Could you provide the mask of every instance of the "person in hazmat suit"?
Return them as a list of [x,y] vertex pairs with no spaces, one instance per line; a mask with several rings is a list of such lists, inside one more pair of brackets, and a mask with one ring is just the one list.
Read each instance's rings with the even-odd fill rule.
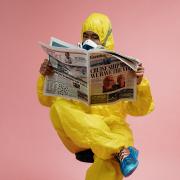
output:
[[[45,96],[43,93],[43,88],[45,76],[53,73],[52,67],[46,59],[41,65],[40,70],[41,75],[40,76],[37,83],[37,92],[39,100],[41,104],[50,107],[50,114],[53,125],[59,137],[68,150],[76,155],[76,159],[86,162],[91,162],[92,164],[87,171],[86,176],[86,180],[122,180],[124,176],[129,176],[135,170],[138,165],[138,151],[134,148],[132,132],[126,120],[126,115],[139,116],[143,116],[153,111],[154,105],[150,89],[149,81],[143,77],[144,69],[141,63],[136,73],[137,79],[137,97],[135,101],[120,101],[112,104],[96,105],[88,106],[83,103],[76,100],[68,100],[62,97]],[[103,48],[113,51],[114,45],[111,22],[106,15],[98,13],[92,13],[83,23],[81,36],[82,38],[82,47],[88,50],[89,44],[86,44],[87,40],[91,41],[99,47]]]

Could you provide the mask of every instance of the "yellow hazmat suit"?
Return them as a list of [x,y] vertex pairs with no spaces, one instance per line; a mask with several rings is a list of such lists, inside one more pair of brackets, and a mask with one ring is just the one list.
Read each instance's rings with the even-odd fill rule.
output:
[[[125,120],[127,115],[138,116],[145,115],[153,110],[154,106],[150,90],[149,82],[144,78],[139,86],[137,85],[137,100],[132,102],[125,101],[121,101],[113,104],[88,106],[78,101],[69,100],[59,97],[44,96],[43,93],[44,76],[41,75],[38,80],[37,90],[39,101],[44,105],[50,107],[50,113],[52,122],[60,138],[69,151],[75,153],[87,149],[91,149],[94,154],[94,162],[87,171],[86,180],[122,180],[123,177],[121,173],[119,165],[116,161],[113,156],[114,153],[118,153],[122,147],[133,146],[133,138],[131,130]],[[92,31],[98,34],[101,42],[106,48],[112,50],[114,46],[111,24],[107,16],[97,13],[92,13],[85,21],[83,25],[82,32],[88,31]]]

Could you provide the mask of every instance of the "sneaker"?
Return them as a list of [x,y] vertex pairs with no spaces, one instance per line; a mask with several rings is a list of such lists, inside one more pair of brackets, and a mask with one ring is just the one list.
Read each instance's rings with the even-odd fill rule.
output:
[[89,149],[75,153],[76,159],[82,162],[93,163],[94,161],[94,157],[93,159],[94,154],[91,149]]
[[[138,150],[133,147],[129,146],[126,151],[126,149],[122,149],[119,154],[118,152],[115,156],[115,159],[119,162],[122,174],[126,177],[130,176],[135,170],[137,167],[139,163],[137,157],[138,159]],[[130,152],[127,153],[127,150]]]

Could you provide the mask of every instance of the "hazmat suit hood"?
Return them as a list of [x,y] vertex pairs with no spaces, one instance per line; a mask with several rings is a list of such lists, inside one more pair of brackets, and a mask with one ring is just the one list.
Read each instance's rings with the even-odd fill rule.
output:
[[88,16],[86,20],[84,22],[82,28],[81,35],[81,39],[83,39],[83,33],[87,31],[91,31],[95,33],[99,36],[101,44],[107,49],[109,50],[113,50],[114,48],[114,42],[113,38],[112,29],[111,23],[109,19],[106,15],[99,13],[92,13],[92,14]]

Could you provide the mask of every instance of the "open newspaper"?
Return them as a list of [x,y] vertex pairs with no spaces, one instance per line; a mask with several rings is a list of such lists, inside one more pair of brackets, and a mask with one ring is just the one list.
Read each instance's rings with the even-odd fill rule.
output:
[[53,68],[54,74],[46,76],[45,80],[44,89],[44,94],[48,96],[62,96],[66,98],[79,100],[87,104],[92,104],[111,103],[120,100],[134,100],[136,97],[136,79],[135,72],[137,69],[139,63],[137,59],[119,54],[115,53],[115,52],[103,49],[96,49],[86,50],[79,47],[51,37],[50,45],[45,44],[40,42],[40,44],[43,49],[49,56],[49,60]]

